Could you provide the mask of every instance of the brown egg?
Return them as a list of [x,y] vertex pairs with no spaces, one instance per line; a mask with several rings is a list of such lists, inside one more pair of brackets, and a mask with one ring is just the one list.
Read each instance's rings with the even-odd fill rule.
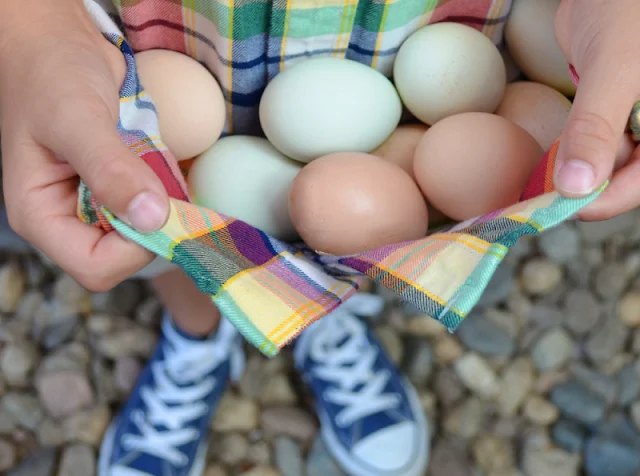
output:
[[398,127],[389,137],[386,141],[371,153],[371,154],[395,164],[401,168],[413,178],[413,159],[416,147],[424,134],[428,129],[428,126],[421,124],[406,124]]
[[495,113],[516,123],[534,137],[546,152],[560,136],[565,126],[572,104],[564,95],[548,86],[539,83],[528,81],[518,81],[507,85],[503,99]]
[[424,198],[410,176],[397,166],[370,154],[358,153],[335,153],[317,159],[304,167],[293,181],[289,196],[289,211],[294,226],[307,245],[315,250],[335,255],[351,255],[382,246],[424,237],[427,231],[428,215]]
[[523,129],[512,122],[497,115],[485,113],[465,113],[448,117],[432,126],[420,142],[416,150],[414,168],[416,179],[428,202],[447,216],[457,220],[466,220],[516,203],[544,152],[535,139]]

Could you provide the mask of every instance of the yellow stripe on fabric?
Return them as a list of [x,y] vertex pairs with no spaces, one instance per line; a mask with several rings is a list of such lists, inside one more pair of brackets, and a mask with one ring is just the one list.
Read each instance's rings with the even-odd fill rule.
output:
[[228,36],[229,40],[227,40],[228,47],[227,56],[227,87],[228,95],[226,103],[227,103],[227,121],[229,134],[233,134],[233,103],[231,99],[233,91],[233,39],[233,29],[235,0],[228,0],[229,4],[228,13],[229,11],[228,26]]
[[120,102],[122,103],[126,103],[141,99],[148,95],[147,91],[143,89],[143,90],[136,94],[132,96],[125,96],[120,98]]
[[395,0],[385,0],[385,3],[378,30],[375,47],[371,63],[371,67],[375,69],[379,58],[379,54],[380,48],[382,41],[384,29],[384,25],[386,21],[389,9],[390,4],[395,2]]
[[[487,20],[493,20],[501,17],[505,7],[506,1],[504,0],[496,0],[493,4],[489,15]],[[486,35],[493,40],[495,36],[497,28],[499,24],[497,23],[492,23],[485,26],[484,30]]]
[[344,57],[344,53],[339,50],[346,49],[350,39],[353,20],[355,16],[357,9],[358,0],[345,0],[343,11],[343,15],[341,20],[340,29],[337,36],[335,50],[333,56],[336,57]]
[[[195,0],[183,0],[183,12],[185,27],[186,28],[192,31],[196,31],[195,10]],[[197,59],[196,43],[195,36],[190,34],[185,33],[185,40],[186,38],[185,46],[187,54],[195,59]]]
[[287,0],[285,14],[283,33],[281,44],[279,71],[283,71],[286,63],[285,61],[286,55],[286,47],[288,35],[289,27],[289,21],[292,5],[292,0]]
[[442,306],[446,306],[446,301],[441,298],[424,287],[417,281],[408,281],[405,276],[399,274],[392,269],[387,267],[382,264],[377,264],[376,268],[382,273],[387,274],[394,277],[415,288],[419,292],[424,294],[431,299]]
[[425,5],[425,8],[423,12],[422,17],[420,21],[419,26],[424,26],[429,23],[432,15],[435,10],[438,6],[439,0],[428,0]]

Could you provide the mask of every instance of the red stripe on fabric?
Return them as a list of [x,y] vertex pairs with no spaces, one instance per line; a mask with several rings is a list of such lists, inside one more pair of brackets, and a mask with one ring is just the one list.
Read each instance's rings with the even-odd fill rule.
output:
[[174,24],[184,25],[182,2],[156,0],[140,2],[133,6],[122,7],[121,17],[127,26],[127,40],[135,52],[156,48],[169,49],[177,52],[186,53],[186,47],[184,31],[173,28],[168,28],[162,24],[147,24],[149,19],[159,18]]
[[[190,201],[186,191],[186,184],[178,166],[175,160],[166,158],[158,151],[149,151],[141,157],[154,171],[162,181],[169,195],[174,198],[186,201]],[[168,160],[172,160],[175,166],[170,165]]]

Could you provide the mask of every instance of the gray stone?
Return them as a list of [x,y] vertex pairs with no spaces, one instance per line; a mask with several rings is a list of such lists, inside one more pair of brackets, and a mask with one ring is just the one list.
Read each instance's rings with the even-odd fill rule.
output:
[[6,473],[6,476],[53,476],[56,460],[56,450],[53,448],[45,448],[31,454],[18,466]]
[[92,408],[78,412],[66,418],[63,423],[63,433],[66,440],[71,442],[80,442],[94,447],[98,447],[111,420],[111,409],[106,405],[98,405]]
[[62,371],[50,372],[40,375],[36,380],[36,386],[41,401],[51,416],[58,418],[67,416],[89,406],[94,402],[95,396],[86,374],[76,372]]
[[578,259],[579,260],[574,260],[566,264],[567,275],[573,284],[580,288],[588,288],[592,280],[593,269],[592,269],[591,265],[584,260]]
[[564,316],[558,308],[547,305],[539,304],[533,307],[530,314],[530,320],[532,324],[541,329],[546,329],[560,325],[564,321]]
[[633,448],[640,452],[640,433],[624,413],[616,412],[609,416],[605,422],[598,428],[597,435],[598,436],[604,439],[617,442]]
[[465,391],[465,388],[460,380],[452,370],[448,368],[441,368],[435,375],[433,383],[433,388],[441,405],[446,408],[454,405],[459,402],[464,395]]
[[627,271],[623,263],[615,262],[608,262],[597,271],[594,280],[594,288],[598,295],[604,299],[610,300],[619,298],[623,293],[627,287],[629,278]]
[[533,386],[534,380],[534,368],[529,358],[518,358],[508,365],[502,374],[500,391],[497,396],[498,410],[502,415],[512,416],[516,414]]
[[12,468],[15,464],[17,459],[16,449],[14,445],[10,442],[4,439],[0,439],[0,473],[3,474],[8,470]]
[[282,476],[299,476],[304,474],[304,463],[301,448],[299,442],[285,437],[276,438],[274,445],[275,457],[275,463]]
[[249,432],[259,428],[259,423],[260,413],[258,405],[255,401],[249,398],[236,395],[228,391],[223,397],[219,405],[212,423],[214,430],[222,433],[240,431],[245,432]]
[[586,353],[593,362],[600,363],[611,361],[625,346],[625,343],[629,335],[629,331],[618,318],[610,318],[600,323],[589,336],[584,348]]
[[537,342],[533,347],[532,356],[533,361],[536,367],[540,371],[546,371],[558,369],[567,363],[573,354],[574,348],[574,344],[567,332],[561,328],[553,328],[546,332]]
[[330,456],[322,439],[319,435],[315,440],[307,458],[306,472],[307,476],[346,476],[346,475]]
[[575,380],[570,380],[553,388],[550,394],[550,399],[560,410],[562,414],[570,418],[588,425],[596,424],[602,420],[604,416],[606,408],[606,403],[601,397],[591,391],[583,384]]
[[422,388],[426,386],[428,381],[431,376],[434,364],[434,359],[433,352],[428,342],[423,339],[416,338],[409,339],[405,346],[406,350],[403,366],[406,374],[415,387]]
[[261,414],[261,426],[266,435],[273,436],[287,436],[304,442],[309,441],[314,437],[317,431],[317,426],[314,419],[306,412],[301,409],[294,407],[271,407],[265,409]]
[[554,441],[559,447],[571,453],[580,453],[584,446],[587,436],[586,430],[578,423],[570,420],[562,419],[554,424],[552,428],[551,434]]
[[454,370],[464,385],[472,391],[485,398],[490,398],[495,396],[499,391],[499,382],[495,373],[487,361],[482,358],[478,355],[471,352],[467,352],[454,363]]
[[113,315],[133,315],[136,307],[140,301],[142,296],[142,289],[139,282],[133,280],[126,280],[109,291],[100,293],[96,293],[92,295],[92,301],[94,312],[102,312]]
[[581,235],[584,242],[590,244],[599,244],[609,239],[615,235],[621,233],[626,233],[633,229],[637,218],[634,214],[626,213],[604,221],[595,221],[587,222],[579,221],[575,224]]
[[445,432],[449,434],[466,439],[472,438],[478,435],[484,425],[487,421],[489,414],[489,406],[479,398],[471,396],[457,406],[452,410],[448,412],[443,424]]
[[531,295],[542,295],[550,293],[561,283],[563,276],[563,270],[558,264],[548,260],[540,258],[536,258],[527,262],[524,266],[521,272],[521,280],[524,290]]
[[587,333],[596,326],[601,314],[600,305],[592,293],[584,289],[576,289],[569,292],[566,297],[564,302],[565,324],[568,329],[577,335],[583,335]]
[[126,356],[117,360],[114,367],[114,381],[117,388],[125,395],[129,395],[136,383],[142,369],[142,365],[138,359],[130,356]]
[[53,288],[53,299],[65,305],[65,307],[74,313],[87,313],[91,311],[91,293],[70,276],[66,274],[62,274],[55,282]]
[[562,263],[567,263],[575,259],[580,254],[581,240],[581,236],[572,223],[564,223],[556,227],[541,234],[538,240],[538,244],[543,255],[555,262]]
[[38,352],[34,345],[28,342],[19,342],[8,345],[4,348],[0,357],[0,368],[7,383],[12,386],[25,386],[30,378],[38,359]]
[[155,328],[159,328],[162,317],[162,305],[158,298],[154,296],[150,296],[143,301],[136,309],[136,321],[145,326]]
[[587,476],[636,476],[640,470],[640,452],[636,449],[630,447],[621,443],[604,439],[599,437],[596,437],[589,440],[586,445],[584,453],[585,460],[585,468]]
[[157,340],[157,335],[153,330],[137,325],[131,324],[129,328],[123,329],[113,333],[102,336],[97,340],[96,347],[98,352],[103,356],[109,359],[116,360],[124,356],[132,356],[144,358],[148,358],[154,350]]
[[640,395],[640,377],[632,364],[627,364],[619,371],[616,377],[617,378],[619,391],[618,398],[618,403],[623,406],[628,405],[637,400]]
[[23,270],[16,262],[12,261],[0,267],[0,312],[7,313],[12,313],[16,311],[26,290],[26,278]]
[[574,377],[593,392],[603,398],[610,405],[614,403],[619,393],[618,384],[617,380],[610,376],[602,374],[580,362],[576,362],[571,365],[571,371]]
[[434,446],[430,461],[428,473],[429,476],[473,476],[475,473],[469,460],[465,450],[452,442],[445,439],[439,439]]
[[500,327],[480,313],[471,315],[466,317],[457,329],[456,334],[461,341],[468,349],[487,356],[508,356],[512,354],[516,348],[512,338]]
[[49,372],[65,371],[69,371],[81,373],[86,373],[91,355],[89,348],[85,344],[78,342],[72,342],[51,352],[42,360],[36,373],[41,374]]
[[221,461],[229,465],[234,465],[240,463],[248,457],[249,447],[249,443],[246,437],[237,433],[231,433],[222,436],[218,442],[218,455]]
[[515,277],[516,273],[515,267],[512,263],[503,262],[498,267],[492,276],[490,281],[477,304],[478,308],[490,307],[504,301],[511,293],[515,287],[516,281]]
[[581,461],[578,455],[565,452],[559,449],[547,449],[527,448],[524,453],[523,460],[523,468],[527,476],[578,476]]
[[375,328],[374,331],[377,337],[390,360],[396,365],[400,364],[403,357],[404,349],[400,338],[396,330],[389,325],[383,325]]
[[44,415],[42,407],[36,397],[30,394],[26,393],[10,392],[3,396],[2,401],[2,405],[7,412],[11,414],[20,425],[26,429],[33,430],[38,426]]
[[93,450],[88,446],[76,444],[68,447],[64,450],[61,458],[59,471],[57,476],[94,476],[96,473],[96,458]]

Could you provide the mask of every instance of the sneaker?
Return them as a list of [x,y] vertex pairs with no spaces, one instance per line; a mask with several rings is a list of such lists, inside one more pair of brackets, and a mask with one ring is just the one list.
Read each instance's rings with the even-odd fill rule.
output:
[[108,429],[102,443],[97,476],[202,476],[206,460],[208,427],[211,417],[229,381],[239,379],[244,366],[244,356],[239,335],[233,326],[223,317],[216,333],[208,339],[195,339],[182,333],[174,326],[169,318],[165,316],[159,341],[153,354],[143,371],[124,408]]
[[296,365],[315,396],[318,415],[321,423],[321,433],[328,450],[345,471],[354,476],[416,476],[425,474],[429,453],[429,429],[417,393],[405,377],[399,373],[368,326],[357,316],[375,315],[382,310],[383,302],[377,295],[357,294],[335,311],[312,325],[302,333],[295,346],[294,355]]

